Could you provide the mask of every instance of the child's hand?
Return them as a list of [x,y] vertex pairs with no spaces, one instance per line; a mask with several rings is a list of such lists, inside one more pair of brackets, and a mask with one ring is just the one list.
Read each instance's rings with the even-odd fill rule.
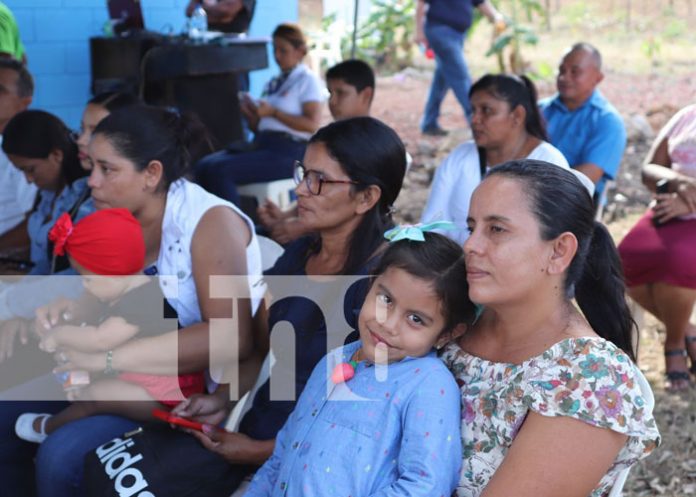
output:
[[48,330],[55,326],[61,321],[66,322],[71,320],[73,316],[75,305],[74,301],[63,298],[60,298],[45,306],[39,307],[36,311],[36,326],[37,334],[41,335],[43,331]]
[[48,332],[43,335],[40,340],[39,344],[39,348],[45,352],[52,353],[56,352],[58,347],[58,343],[55,337],[55,334]]

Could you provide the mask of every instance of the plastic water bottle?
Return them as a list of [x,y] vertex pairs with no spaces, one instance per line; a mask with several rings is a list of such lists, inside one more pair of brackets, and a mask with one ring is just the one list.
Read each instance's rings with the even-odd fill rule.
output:
[[188,35],[191,40],[199,40],[203,38],[208,29],[207,18],[206,12],[200,4],[198,4],[192,13],[189,22]]

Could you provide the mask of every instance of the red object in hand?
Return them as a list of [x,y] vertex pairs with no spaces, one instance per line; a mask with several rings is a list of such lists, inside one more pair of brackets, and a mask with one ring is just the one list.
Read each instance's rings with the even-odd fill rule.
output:
[[434,59],[435,57],[434,51],[430,48],[428,47],[425,52],[425,55],[427,59]]
[[[188,428],[203,432],[203,424],[192,420],[180,417],[174,415],[170,412],[159,409],[153,409],[152,414],[153,416],[166,422],[172,424],[186,428]],[[221,431],[225,431],[219,427],[215,427],[216,430]]]

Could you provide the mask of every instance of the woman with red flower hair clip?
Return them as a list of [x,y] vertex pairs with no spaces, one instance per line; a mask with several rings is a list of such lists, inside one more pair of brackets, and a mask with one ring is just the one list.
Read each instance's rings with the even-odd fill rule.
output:
[[[104,353],[127,342],[137,334],[153,336],[176,328],[176,313],[166,302],[157,280],[141,273],[145,262],[145,245],[140,224],[126,208],[98,210],[74,225],[67,213],[60,217],[49,233],[49,238],[54,244],[54,255],[67,255],[73,268],[81,275],[85,290],[104,304],[101,317],[94,326],[59,325],[45,331],[41,337],[40,348],[51,353],[67,348],[87,353],[100,352]],[[82,371],[66,373],[64,386],[72,400],[79,400],[55,415],[26,413],[19,416],[15,426],[17,436],[27,441],[40,443],[53,431],[69,422],[96,414],[117,414],[137,420],[150,420],[152,409],[164,405],[174,406],[190,394],[204,392],[203,372],[173,376],[122,373],[115,377],[104,376],[90,385],[88,373]],[[152,312],[158,308],[165,312]]]

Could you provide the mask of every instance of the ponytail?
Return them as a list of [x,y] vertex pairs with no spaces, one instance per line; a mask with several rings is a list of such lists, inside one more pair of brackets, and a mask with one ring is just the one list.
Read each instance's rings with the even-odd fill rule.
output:
[[564,286],[567,298],[575,298],[592,329],[600,336],[610,341],[625,352],[635,362],[636,355],[632,345],[632,332],[636,326],[630,314],[626,300],[621,262],[618,253],[610,235],[604,226],[594,220],[594,210],[591,197],[578,178],[570,171],[543,161],[526,159],[504,163],[489,170],[487,177],[501,175],[524,182],[523,190],[531,198],[531,211],[539,222],[541,239],[552,240],[567,232],[573,233],[578,243],[578,249],[566,272]]
[[94,135],[104,135],[119,153],[133,163],[138,171],[144,170],[151,161],[159,161],[163,167],[163,177],[158,189],[166,191],[170,184],[186,175],[191,164],[211,152],[213,148],[206,129],[199,119],[194,116],[146,105],[132,105],[115,111],[102,120],[95,129]]
[[170,183],[179,178],[187,175],[192,165],[196,163],[205,156],[210,154],[216,150],[212,139],[206,127],[195,113],[179,113],[171,110],[172,119],[170,123],[172,134],[175,139],[180,151],[181,156],[183,159],[178,165],[182,168],[178,171],[172,171],[172,177]]
[[631,315],[625,296],[625,287],[621,262],[613,240],[604,225],[595,221],[593,234],[588,247],[582,272],[575,286],[575,297],[578,304],[593,330],[600,336],[612,342],[624,351],[635,363],[636,359],[632,339],[636,325]]
[[527,133],[543,141],[549,141],[544,122],[539,111],[537,91],[533,82],[528,77],[521,75],[520,77],[529,92],[529,106],[525,106],[526,114],[525,126]]

